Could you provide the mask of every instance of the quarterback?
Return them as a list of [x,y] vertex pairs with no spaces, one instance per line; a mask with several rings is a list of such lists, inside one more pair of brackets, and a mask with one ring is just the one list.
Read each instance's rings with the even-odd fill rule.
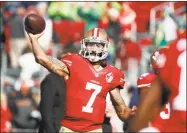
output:
[[60,60],[50,56],[47,56],[42,50],[38,42],[38,39],[43,33],[34,35],[30,33],[28,33],[32,47],[36,62],[40,64],[46,68],[50,71],[55,73],[65,78],[67,88],[66,95],[65,113],[64,118],[61,123],[62,125],[60,132],[102,132],[102,127],[101,127],[104,117],[106,103],[105,99],[108,92],[110,93],[113,104],[115,108],[117,114],[122,121],[124,121],[132,115],[134,115],[137,108],[135,106],[131,109],[127,107],[125,103],[120,94],[120,89],[122,89],[124,85],[124,75],[122,71],[108,64],[103,65],[103,62],[106,58],[108,54],[107,50],[109,45],[109,40],[107,35],[105,31],[99,28],[93,28],[85,33],[85,38],[81,40],[81,49],[79,54],[68,53]]

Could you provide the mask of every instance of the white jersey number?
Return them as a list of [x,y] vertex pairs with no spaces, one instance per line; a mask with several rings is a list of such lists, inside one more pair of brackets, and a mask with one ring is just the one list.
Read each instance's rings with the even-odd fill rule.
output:
[[87,81],[86,88],[84,89],[89,90],[94,89],[95,90],[92,94],[86,106],[83,106],[82,109],[83,112],[92,113],[93,111],[93,110],[92,106],[96,98],[96,97],[100,92],[102,88],[102,86],[99,86],[99,85],[88,82]]
[[168,113],[167,113],[164,111],[160,112],[160,117],[163,119],[169,119],[170,117],[170,104],[168,102],[165,106],[165,107],[168,111]]
[[173,109],[176,110],[186,111],[186,51],[182,52],[178,58],[177,65],[178,63],[178,65],[181,69],[180,75],[179,86],[179,93],[175,98],[173,102]]

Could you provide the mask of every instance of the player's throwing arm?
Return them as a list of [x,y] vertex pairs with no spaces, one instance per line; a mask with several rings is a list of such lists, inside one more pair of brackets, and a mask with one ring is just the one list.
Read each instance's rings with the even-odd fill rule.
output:
[[[40,22],[43,21],[44,21],[42,24],[45,24],[45,22],[44,20],[43,18],[37,15],[28,15],[25,20],[29,22],[25,22],[25,30],[27,31],[32,48],[33,53],[35,57],[36,62],[40,64],[50,71],[55,73],[61,76],[65,76],[70,73],[69,72],[69,71],[64,63],[57,59],[53,57],[49,56],[48,57],[40,47],[38,40],[43,34],[43,29],[44,31],[45,27],[41,30],[37,32],[34,32],[34,31],[38,30],[31,27],[39,27],[38,25],[42,23]],[[37,22],[39,23],[36,23]]]

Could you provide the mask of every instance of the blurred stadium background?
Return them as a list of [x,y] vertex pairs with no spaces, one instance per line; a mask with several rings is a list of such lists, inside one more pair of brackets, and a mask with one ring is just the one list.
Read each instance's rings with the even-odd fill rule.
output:
[[[126,86],[121,92],[123,97],[129,106],[138,101],[136,82],[139,75],[151,71],[149,60],[151,53],[157,49],[166,45],[171,41],[186,35],[186,2],[158,2],[154,1],[148,2],[68,2],[36,2],[25,2],[0,2],[1,15],[0,16],[1,26],[0,30],[1,38],[1,43],[0,48],[1,52],[1,131],[22,132],[30,132],[37,131],[41,116],[40,112],[38,111],[40,99],[40,83],[48,72],[47,70],[36,63],[32,54],[29,48],[27,35],[25,33],[23,24],[25,16],[30,13],[37,13],[44,17],[46,21],[46,27],[44,35],[39,40],[44,51],[49,55],[56,56],[58,51],[61,50],[64,52],[78,52],[80,47],[79,41],[84,37],[84,32],[90,28],[99,27],[105,29],[111,40],[111,44],[109,50],[108,62],[123,70],[125,74]],[[125,126],[117,117],[113,109],[110,114],[113,131],[120,132],[124,130]]]

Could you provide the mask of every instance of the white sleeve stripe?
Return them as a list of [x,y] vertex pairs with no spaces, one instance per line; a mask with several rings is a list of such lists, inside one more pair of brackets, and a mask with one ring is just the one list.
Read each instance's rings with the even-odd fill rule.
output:
[[67,63],[67,65],[71,66],[73,64]]
[[63,59],[63,61],[67,62],[68,63],[73,63],[71,61]]
[[121,78],[120,81],[121,82],[125,82],[125,80]]
[[150,87],[151,85],[151,83],[147,84],[144,84],[138,85],[138,88],[145,87]]

